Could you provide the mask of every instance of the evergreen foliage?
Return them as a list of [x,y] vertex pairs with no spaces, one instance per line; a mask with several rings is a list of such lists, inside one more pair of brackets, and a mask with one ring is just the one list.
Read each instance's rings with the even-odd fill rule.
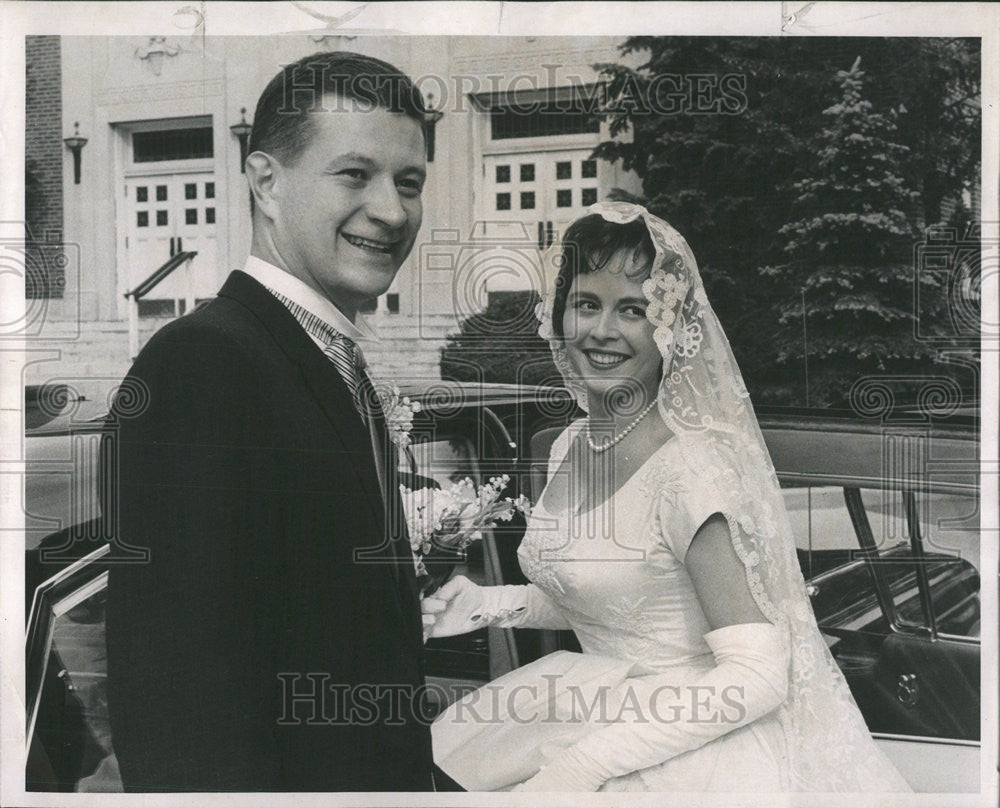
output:
[[[808,367],[809,401],[813,406],[847,405],[852,383],[860,376],[887,372],[913,373],[934,367],[934,349],[914,338],[914,287],[917,277],[913,262],[913,248],[920,235],[916,226],[919,197],[903,176],[910,148],[897,142],[896,113],[878,114],[864,95],[864,75],[858,58],[849,70],[836,73],[842,91],[840,101],[822,112],[828,123],[813,143],[817,161],[813,175],[793,183],[791,221],[779,229],[787,262],[762,270],[780,280],[783,291],[773,306],[778,325],[771,395],[778,400],[794,396],[793,389],[783,389],[781,379],[795,378],[795,369]],[[923,298],[944,301],[947,290],[925,288]],[[925,285],[937,284],[934,278],[923,278]]]
[[[961,203],[963,192],[978,189],[980,132],[978,40],[917,38],[791,38],[651,37],[629,37],[621,46],[622,56],[643,61],[636,69],[623,64],[598,65],[605,80],[605,112],[612,138],[599,146],[596,155],[638,173],[649,209],[675,226],[690,242],[711,300],[728,335],[755,402],[805,405],[800,277],[768,269],[816,259],[823,232],[846,243],[824,245],[825,262],[835,261],[835,252],[854,255],[855,273],[844,268],[817,301],[848,311],[882,309],[876,319],[902,333],[904,310],[912,330],[912,286],[903,293],[902,275],[927,227],[948,220],[962,228],[969,218]],[[841,378],[810,386],[809,404],[844,403],[842,394],[872,361],[892,373],[917,365],[929,373],[927,348],[901,339],[888,339],[884,330],[858,336],[845,350],[823,341],[839,339],[835,326],[823,333],[818,322],[815,349],[829,357],[828,372]],[[825,113],[842,92],[838,73],[859,57],[867,75],[865,106],[836,125],[857,127],[868,113],[879,122],[858,130],[859,142],[831,142],[834,113]],[[812,205],[813,216],[827,216],[814,234],[798,233]],[[895,125],[893,135],[875,143],[880,121]],[[863,198],[868,212],[850,224],[837,218],[864,211]],[[796,345],[791,344],[793,314],[798,310]],[[878,245],[868,245],[865,233],[879,235]],[[854,164],[838,169],[841,158]]]
[[463,320],[458,334],[449,335],[442,350],[441,367],[442,379],[457,381],[479,381],[495,383],[561,385],[561,379],[553,362],[548,344],[538,335],[538,322],[533,313],[540,299],[536,291],[520,292],[502,292],[490,294],[486,309]]

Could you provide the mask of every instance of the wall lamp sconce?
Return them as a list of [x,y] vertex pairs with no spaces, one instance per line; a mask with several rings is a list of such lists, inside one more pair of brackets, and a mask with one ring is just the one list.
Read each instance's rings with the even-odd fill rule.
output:
[[246,108],[242,106],[241,111],[241,121],[231,126],[230,131],[239,139],[240,147],[240,165],[241,173],[245,173],[245,164],[247,156],[248,139],[252,129],[252,125],[247,122],[245,118]]
[[74,159],[74,184],[80,184],[81,180],[81,158],[82,148],[87,144],[88,139],[80,136],[79,131],[79,122],[74,123],[75,128],[74,135],[70,137],[64,138],[64,142],[71,151]]
[[423,115],[425,137],[427,152],[427,162],[434,162],[435,150],[435,132],[436,124],[444,117],[444,112],[434,108],[434,98],[433,94],[428,94],[427,111]]

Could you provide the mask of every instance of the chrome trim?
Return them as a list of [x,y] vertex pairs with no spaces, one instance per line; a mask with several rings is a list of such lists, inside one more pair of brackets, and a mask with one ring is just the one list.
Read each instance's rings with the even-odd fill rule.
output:
[[957,739],[950,739],[922,736],[913,736],[879,732],[872,732],[871,735],[875,739],[920,743],[924,743],[981,748],[981,741],[976,741]]
[[50,578],[42,582],[36,589],[33,595],[32,604],[29,612],[28,629],[26,635],[30,634],[30,629],[35,620],[40,598],[49,590],[94,562],[102,558],[110,552],[110,543],[105,543],[90,553],[74,562]]

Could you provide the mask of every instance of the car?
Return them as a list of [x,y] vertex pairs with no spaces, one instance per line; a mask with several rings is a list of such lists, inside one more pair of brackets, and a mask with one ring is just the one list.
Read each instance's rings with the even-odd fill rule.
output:
[[[979,444],[974,422],[937,423],[918,414],[890,423],[805,411],[762,411],[758,417],[784,493],[809,594],[820,628],[875,738],[916,790],[946,793],[979,791],[980,666]],[[28,790],[120,791],[107,712],[103,625],[109,548],[97,517],[97,474],[102,418],[94,414],[94,402],[67,402],[69,412],[34,424],[27,432],[27,537],[26,592],[30,600],[26,633],[29,749],[27,783]],[[541,494],[551,440],[581,412],[568,392],[560,388],[448,382],[404,386],[401,392],[420,403],[400,466],[407,486],[444,486],[468,476],[479,485],[494,476],[509,475],[508,496]],[[558,648],[577,648],[572,633],[488,628],[457,637],[430,640],[425,648],[430,714],[468,690]],[[458,570],[483,584],[525,583],[515,555],[526,524],[517,516],[487,532],[463,554]]]

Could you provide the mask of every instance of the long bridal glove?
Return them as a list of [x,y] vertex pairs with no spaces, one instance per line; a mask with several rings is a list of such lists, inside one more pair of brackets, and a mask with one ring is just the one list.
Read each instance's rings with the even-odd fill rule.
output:
[[666,674],[630,679],[618,689],[616,703],[637,705],[635,710],[621,711],[624,719],[590,733],[558,755],[536,775],[514,789],[522,791],[595,791],[607,780],[652,766],[708,743],[775,710],[787,698],[789,651],[783,630],[769,623],[752,623],[727,626],[704,635],[718,664],[696,680],[677,687],[676,677]]
[[422,608],[427,626],[427,616],[434,617],[428,631],[429,637],[446,637],[470,632],[485,626],[507,628],[566,629],[570,628],[562,612],[543,592],[533,585],[479,586],[463,576],[456,576],[433,594],[423,599]]

